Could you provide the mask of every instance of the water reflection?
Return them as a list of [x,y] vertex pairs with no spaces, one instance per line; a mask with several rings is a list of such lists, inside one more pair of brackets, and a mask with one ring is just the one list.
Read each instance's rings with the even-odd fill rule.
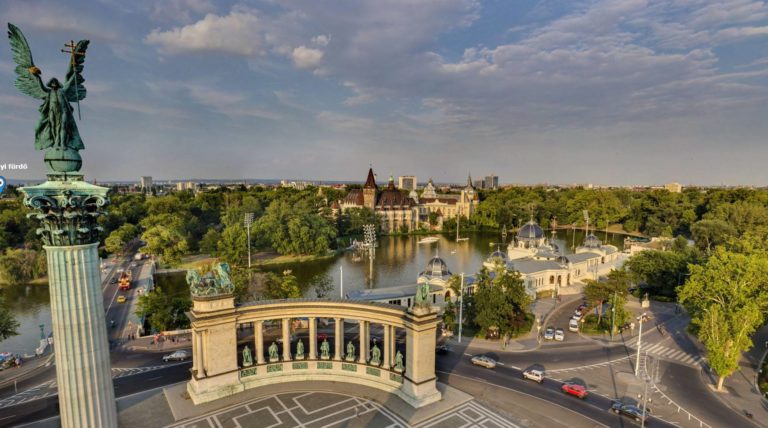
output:
[[[443,258],[453,273],[464,272],[468,274],[475,273],[500,241],[499,234],[468,233],[469,241],[457,242],[451,237],[441,236],[438,242],[431,244],[417,244],[423,236],[381,236],[374,260],[347,252],[332,259],[272,266],[262,269],[280,274],[286,269],[291,269],[302,285],[305,297],[311,298],[322,297],[337,298],[341,296],[340,283],[340,268],[344,270],[344,293],[359,289],[389,287],[415,283],[418,275],[436,254]],[[21,285],[2,288],[2,293],[20,325],[18,330],[20,334],[0,343],[0,352],[29,353],[34,351],[40,337],[39,324],[45,324],[46,333],[51,331],[51,318],[49,304],[49,291],[47,285]],[[173,296],[189,296],[184,273],[157,275],[155,284]],[[557,233],[556,242],[564,253],[572,253],[572,244],[580,245],[584,237],[583,231],[562,230]],[[623,235],[609,234],[608,242],[623,249]],[[605,241],[605,233],[597,232],[598,237]]]

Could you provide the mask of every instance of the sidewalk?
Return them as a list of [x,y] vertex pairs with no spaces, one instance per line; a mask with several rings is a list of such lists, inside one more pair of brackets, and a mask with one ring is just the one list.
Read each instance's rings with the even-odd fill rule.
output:
[[[759,329],[753,337],[754,346],[750,351],[742,355],[739,365],[739,369],[726,379],[724,385],[725,392],[717,392],[711,388],[713,394],[736,412],[745,417],[747,412],[753,415],[751,420],[758,423],[768,421],[768,402],[761,396],[757,384],[757,378],[759,366],[767,351],[764,345],[768,338],[768,324]],[[713,386],[717,379],[716,375],[702,370],[702,381]]]
[[47,354],[29,359],[25,359],[21,367],[7,369],[0,372],[0,388],[13,384],[14,381],[19,381],[42,368],[47,367],[54,363],[54,356],[53,352],[48,352]]
[[134,340],[125,341],[118,346],[127,351],[136,351],[151,352],[166,353],[181,349],[191,348],[192,343],[187,336],[179,336],[180,340],[172,341],[169,337],[159,342],[155,342],[153,336],[147,336],[138,338]]
[[[537,328],[534,321],[531,331],[516,338],[511,338],[505,348],[503,345],[503,340],[489,340],[481,338],[463,336],[461,346],[481,348],[496,351],[500,351],[512,353],[527,352],[537,350],[541,344],[538,338],[540,332]],[[581,299],[581,294],[563,295],[558,303],[556,299],[550,298],[538,299],[532,304],[530,309],[540,322],[540,325],[546,325],[549,318],[559,308],[577,301]],[[454,344],[458,344],[458,336],[456,334],[448,340]]]

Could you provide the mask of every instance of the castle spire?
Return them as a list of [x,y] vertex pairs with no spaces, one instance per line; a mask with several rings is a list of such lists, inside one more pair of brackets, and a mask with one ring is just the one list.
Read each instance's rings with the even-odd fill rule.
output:
[[365,183],[363,187],[365,189],[378,189],[378,188],[375,181],[375,176],[371,167],[369,170],[367,178]]

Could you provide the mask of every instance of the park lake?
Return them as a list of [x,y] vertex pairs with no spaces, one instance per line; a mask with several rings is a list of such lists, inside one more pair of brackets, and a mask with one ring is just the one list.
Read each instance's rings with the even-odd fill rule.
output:
[[[304,290],[305,297],[312,297],[341,298],[341,274],[343,270],[343,294],[354,290],[370,288],[382,288],[401,285],[414,284],[430,259],[437,255],[443,259],[452,273],[472,274],[481,268],[483,262],[493,250],[506,248],[498,234],[474,233],[466,233],[467,241],[456,242],[454,238],[440,234],[437,242],[429,244],[417,243],[425,236],[379,236],[374,259],[351,251],[344,252],[332,259],[324,259],[308,262],[266,266],[262,270],[279,273],[289,269],[297,277]],[[31,354],[37,346],[41,335],[40,324],[47,335],[51,330],[51,320],[48,285],[21,285],[3,287],[3,297],[19,323],[18,334],[0,343],[0,352]],[[188,291],[183,272],[156,276],[156,285],[174,295],[187,295]],[[555,241],[564,254],[573,253],[573,244],[578,245],[583,241],[584,232],[580,230],[558,230]],[[607,242],[622,250],[624,235],[609,233]],[[598,238],[605,240],[605,232],[597,232]]]

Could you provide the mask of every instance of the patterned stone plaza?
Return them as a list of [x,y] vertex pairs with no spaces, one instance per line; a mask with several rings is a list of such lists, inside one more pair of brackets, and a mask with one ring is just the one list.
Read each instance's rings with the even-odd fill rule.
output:
[[[258,398],[225,408],[169,426],[173,428],[232,428],[241,427],[264,428],[278,428],[301,427],[311,428],[332,427],[401,427],[405,428],[412,426],[380,404],[367,399],[329,392],[289,392]],[[413,426],[418,428],[437,427],[451,428],[470,427],[518,427],[473,400]]]

